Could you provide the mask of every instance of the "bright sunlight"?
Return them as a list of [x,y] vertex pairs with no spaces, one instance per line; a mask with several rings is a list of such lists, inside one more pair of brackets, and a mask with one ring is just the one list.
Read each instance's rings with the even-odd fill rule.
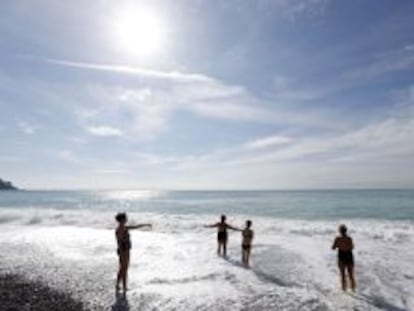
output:
[[147,56],[147,55],[159,52],[162,46],[164,39],[164,26],[159,17],[152,11],[142,8],[133,8],[125,11],[119,15],[115,23],[115,34],[120,45],[126,52],[141,56]]

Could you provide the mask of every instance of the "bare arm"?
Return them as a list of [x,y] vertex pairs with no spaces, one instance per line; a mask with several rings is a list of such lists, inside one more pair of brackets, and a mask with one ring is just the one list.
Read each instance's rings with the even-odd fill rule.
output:
[[242,229],[235,227],[232,226],[228,224],[226,224],[226,227],[229,229],[236,231],[242,231]]
[[152,224],[137,224],[139,225],[135,225],[127,226],[127,229],[137,229],[145,227],[152,227]]
[[332,250],[334,250],[338,247],[337,244],[337,239],[336,237],[332,246]]
[[203,227],[208,228],[213,228],[218,227],[219,224],[217,223],[215,224],[210,225],[206,225]]

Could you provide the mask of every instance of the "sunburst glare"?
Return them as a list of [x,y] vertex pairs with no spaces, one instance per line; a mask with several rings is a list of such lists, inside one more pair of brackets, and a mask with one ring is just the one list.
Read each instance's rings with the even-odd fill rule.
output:
[[124,51],[128,53],[132,53],[138,56],[147,56],[151,54],[159,53],[164,42],[165,38],[165,27],[160,16],[153,11],[143,8],[127,8],[117,16],[114,29],[117,42]]

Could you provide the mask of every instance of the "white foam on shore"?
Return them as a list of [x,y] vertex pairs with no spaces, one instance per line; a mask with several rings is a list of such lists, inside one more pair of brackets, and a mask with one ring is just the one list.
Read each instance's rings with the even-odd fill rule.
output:
[[[251,270],[245,269],[240,264],[240,233],[230,232],[229,260],[225,260],[216,256],[215,229],[206,229],[201,226],[216,221],[214,216],[185,215],[129,214],[130,221],[153,223],[154,228],[149,231],[131,231],[132,246],[128,301],[116,301],[114,297],[114,282],[117,266],[113,214],[93,211],[66,211],[30,209],[1,209],[0,214],[0,260],[3,270],[18,272],[35,279],[40,279],[56,288],[72,292],[89,306],[96,309],[123,309],[128,302],[130,310],[400,310],[414,310],[414,267],[412,263],[414,256],[414,224],[409,222],[364,221],[360,220],[346,221],[357,246],[355,251],[358,292],[354,295],[340,293],[335,254],[330,248],[338,222],[326,221],[306,221],[284,220],[258,217],[253,219],[256,233]],[[243,214],[229,218],[230,223],[241,226],[247,218]]]

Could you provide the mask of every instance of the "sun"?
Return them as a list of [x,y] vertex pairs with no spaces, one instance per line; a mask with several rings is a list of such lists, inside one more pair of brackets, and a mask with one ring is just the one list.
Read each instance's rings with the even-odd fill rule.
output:
[[135,8],[131,8],[121,13],[117,18],[115,24],[115,33],[116,39],[120,47],[127,52],[135,54],[139,56],[146,56],[160,52],[165,38],[165,29],[160,17],[150,10]]

